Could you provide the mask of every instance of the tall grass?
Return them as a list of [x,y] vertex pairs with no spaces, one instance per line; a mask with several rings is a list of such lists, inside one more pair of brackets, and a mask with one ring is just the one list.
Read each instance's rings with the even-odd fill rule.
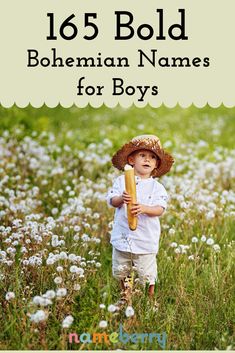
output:
[[[234,138],[235,128],[234,109],[208,107],[183,109],[179,107],[154,109],[150,107],[123,109],[119,107],[94,109],[90,107],[83,109],[43,108],[35,109],[30,106],[24,109],[0,107],[0,256],[0,349],[24,349],[103,349],[163,349],[156,338],[150,342],[148,338],[116,343],[108,342],[90,342],[88,334],[83,342],[70,344],[68,337],[69,333],[106,333],[119,332],[121,324],[124,336],[136,333],[166,333],[167,337],[165,349],[203,350],[234,349],[234,269],[235,161]],[[154,301],[150,301],[147,295],[147,288],[142,288],[135,281],[131,304],[135,312],[130,318],[125,315],[126,306],[116,304],[120,298],[119,284],[111,277],[111,247],[109,240],[114,211],[106,206],[105,195],[117,173],[111,167],[110,159],[115,150],[130,138],[143,133],[157,134],[176,158],[176,162],[172,172],[161,180],[170,194],[171,200],[167,211],[161,219],[162,231],[158,256],[158,278]],[[50,304],[42,304],[48,290],[56,292]],[[42,310],[47,316],[39,322],[32,319],[37,310]],[[63,327],[63,321],[67,315],[72,315],[74,320],[70,328]],[[66,288],[67,292],[63,297],[58,294],[58,288]],[[109,305],[117,305],[114,313],[108,310]],[[101,320],[108,322],[106,328],[99,327]],[[72,266],[78,266],[78,273],[73,272]],[[36,296],[40,296],[41,304],[37,304]],[[11,292],[15,293],[11,299],[7,295]]]

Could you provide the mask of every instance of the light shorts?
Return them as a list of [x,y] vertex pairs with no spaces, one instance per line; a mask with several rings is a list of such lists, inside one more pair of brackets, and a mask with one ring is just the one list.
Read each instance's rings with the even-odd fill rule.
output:
[[123,279],[131,274],[132,266],[135,266],[141,284],[145,285],[147,281],[150,285],[154,285],[157,279],[157,266],[156,255],[155,253],[145,254],[134,254],[127,252],[120,251],[113,247],[112,260],[112,272],[114,277],[118,279]]

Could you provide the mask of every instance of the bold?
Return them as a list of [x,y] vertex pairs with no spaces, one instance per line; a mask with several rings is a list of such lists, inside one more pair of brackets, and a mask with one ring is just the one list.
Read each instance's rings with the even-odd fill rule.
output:
[[210,60],[207,56],[205,59],[204,57],[204,62],[203,66],[206,67],[208,67],[210,64]]
[[[131,12],[125,11],[115,11],[116,19],[116,33],[115,40],[126,40],[131,39],[134,35],[134,31],[133,27],[129,26],[132,24],[133,20],[133,16]],[[126,28],[129,30],[129,34],[125,36],[121,36],[121,28]],[[127,22],[123,23],[121,21],[123,15],[129,17],[129,19]]]
[[[39,64],[39,60],[37,59],[38,55],[38,51],[36,50],[31,49],[27,50],[27,51],[29,55],[28,56],[28,62],[27,66],[30,67],[34,67],[38,65]],[[35,64],[32,64],[31,60],[35,60],[36,61]],[[34,56],[30,55],[34,53],[35,54]]]
[[[123,86],[124,82],[123,79],[119,78],[113,78],[113,95],[122,95],[124,92]],[[119,94],[117,91],[118,87],[120,89]],[[118,81],[120,82],[118,85]]]
[[81,92],[84,87],[84,86],[81,85],[81,81],[85,79],[85,77],[81,77],[78,82],[78,84],[77,89],[78,87],[77,95],[83,95],[83,93]]
[[[174,40],[187,40],[188,38],[185,34],[185,9],[179,9],[178,12],[181,13],[181,24],[173,24],[173,25],[169,27],[168,33],[170,38]],[[177,27],[180,31],[180,34],[178,36],[173,34],[173,30],[176,29]]]
[[138,49],[138,51],[140,54],[139,59],[140,57],[140,63],[139,61],[138,67],[144,67],[143,60],[143,58],[147,59],[147,60],[151,65],[155,67],[156,65],[156,57],[157,49],[151,49],[152,57],[153,58],[148,57],[141,49]]

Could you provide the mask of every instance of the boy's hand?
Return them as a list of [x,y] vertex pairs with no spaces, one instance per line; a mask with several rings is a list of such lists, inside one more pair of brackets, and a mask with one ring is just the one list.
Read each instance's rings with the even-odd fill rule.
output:
[[146,206],[141,204],[135,203],[137,204],[134,204],[131,208],[131,213],[137,216],[140,214],[146,213]]
[[122,195],[122,199],[124,203],[124,204],[128,204],[131,203],[131,197],[125,190]]

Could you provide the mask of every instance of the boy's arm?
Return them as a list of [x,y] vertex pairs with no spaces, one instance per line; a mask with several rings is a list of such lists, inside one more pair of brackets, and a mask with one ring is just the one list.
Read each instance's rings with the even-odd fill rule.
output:
[[123,200],[121,195],[119,196],[114,196],[111,200],[111,202],[110,200],[112,206],[115,207],[119,207],[123,204]]
[[124,204],[122,203],[126,203],[126,204],[130,202],[131,201],[131,197],[128,193],[124,191],[122,195],[118,196],[114,196],[111,200],[111,205],[114,207],[120,207]]
[[156,205],[157,206],[149,206],[141,204],[134,204],[131,209],[133,214],[137,215],[141,214],[145,214],[150,217],[152,217],[161,216],[165,210],[164,207]]

